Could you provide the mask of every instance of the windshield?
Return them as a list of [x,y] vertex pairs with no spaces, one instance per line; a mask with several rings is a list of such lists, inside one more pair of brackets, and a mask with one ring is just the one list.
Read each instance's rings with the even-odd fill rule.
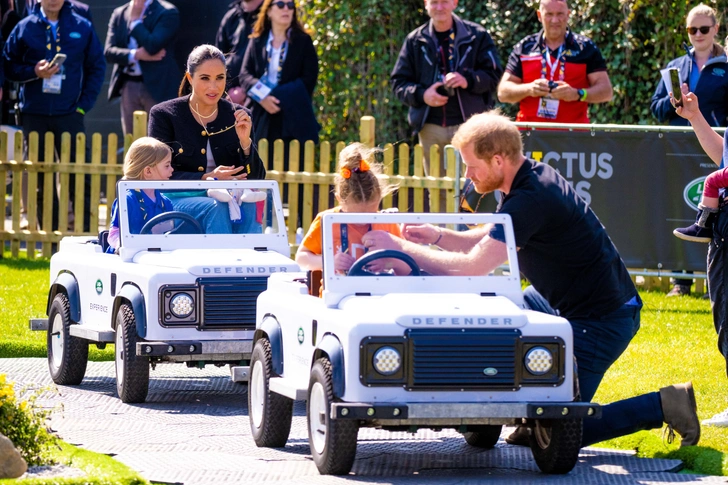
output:
[[161,249],[190,248],[214,248],[243,247],[256,245],[263,237],[287,239],[277,184],[271,181],[147,181],[143,182],[121,181],[118,186],[119,197],[114,205],[110,225],[110,241],[118,241],[118,248],[144,248],[157,247]]
[[[520,282],[515,244],[509,215],[495,214],[353,214],[334,213],[324,216],[323,233],[324,290],[339,295],[363,293],[380,294],[412,291],[434,293],[445,292],[489,294],[520,293]],[[503,255],[492,267],[473,265],[435,265],[430,259],[432,252],[440,252],[436,259],[452,259],[453,254],[464,255],[487,239],[492,239],[493,254]]]

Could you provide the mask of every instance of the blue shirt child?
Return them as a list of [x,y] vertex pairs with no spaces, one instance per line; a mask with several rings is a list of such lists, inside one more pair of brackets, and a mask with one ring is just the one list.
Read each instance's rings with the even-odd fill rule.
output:
[[[169,198],[163,195],[159,190],[155,189],[155,202],[140,189],[133,190],[127,189],[126,193],[127,201],[129,232],[132,234],[140,234],[141,230],[146,223],[154,217],[162,213],[172,211],[173,205]],[[107,251],[109,253],[114,253],[118,245],[113,244],[113,235],[118,238],[119,222],[119,205],[117,198],[112,205],[112,216],[110,230],[109,241],[111,244]]]

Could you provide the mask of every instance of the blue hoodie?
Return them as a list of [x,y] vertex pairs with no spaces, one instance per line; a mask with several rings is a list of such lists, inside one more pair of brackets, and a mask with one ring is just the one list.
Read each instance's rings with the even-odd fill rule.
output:
[[[73,113],[79,108],[85,112],[92,109],[100,92],[104,78],[106,65],[102,46],[90,22],[78,14],[72,7],[70,3],[65,1],[59,13],[58,32],[60,51],[52,34],[49,22],[41,12],[40,4],[35,5],[31,14],[19,22],[11,33],[3,50],[6,79],[22,83],[20,93],[20,108],[22,113],[45,115],[63,115]],[[35,75],[35,65],[43,59],[50,61],[58,51],[68,56],[63,66],[64,78],[62,82],[60,94],[42,93],[43,80]]]

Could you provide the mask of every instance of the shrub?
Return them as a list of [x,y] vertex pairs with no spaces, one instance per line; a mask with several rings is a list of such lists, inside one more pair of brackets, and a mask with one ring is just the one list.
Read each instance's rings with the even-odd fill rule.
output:
[[41,410],[34,404],[39,393],[34,393],[26,400],[18,402],[12,382],[7,381],[5,374],[0,374],[0,433],[8,437],[19,450],[29,466],[45,465],[52,461],[50,457],[50,448],[55,442],[56,438],[47,431],[46,424],[50,411]]
[[[308,25],[312,27],[320,61],[320,73],[315,99],[323,139],[351,141],[358,139],[358,121],[362,115],[373,115],[377,121],[377,140],[381,143],[410,140],[411,131],[407,124],[405,107],[393,96],[389,83],[389,77],[406,35],[427,20],[422,0],[405,0],[387,3],[374,0],[314,0],[305,3]],[[593,38],[606,59],[615,94],[612,103],[591,106],[592,123],[656,124],[649,110],[650,100],[659,79],[659,71],[670,60],[683,54],[682,42],[688,40],[684,27],[686,14],[699,1],[674,0],[570,0],[572,30]],[[541,29],[536,16],[537,0],[460,0],[456,13],[466,19],[481,23],[490,33],[498,47],[500,58],[504,66],[514,45],[522,38]],[[715,0],[702,0],[719,12],[719,21],[727,18],[728,6]],[[505,105],[504,110],[511,115],[515,113],[515,105]],[[718,40],[722,42],[725,32],[721,30]]]

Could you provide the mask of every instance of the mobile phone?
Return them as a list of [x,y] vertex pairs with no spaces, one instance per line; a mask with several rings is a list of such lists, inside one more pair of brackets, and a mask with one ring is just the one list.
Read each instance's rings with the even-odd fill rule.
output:
[[670,68],[669,73],[673,91],[673,97],[675,101],[675,106],[678,107],[682,106],[682,101],[681,82],[679,76],[679,70],[676,68]]
[[552,80],[549,80],[548,82],[549,92],[553,91],[555,89],[559,86],[558,83]]
[[51,61],[50,64],[51,67],[56,66],[60,67],[65,61],[67,57],[66,54],[58,53],[57,53]]

